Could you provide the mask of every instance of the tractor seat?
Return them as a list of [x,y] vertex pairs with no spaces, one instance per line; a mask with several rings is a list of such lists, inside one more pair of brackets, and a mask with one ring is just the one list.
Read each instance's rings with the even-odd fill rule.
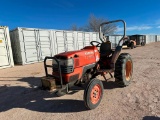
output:
[[109,41],[102,43],[100,47],[100,55],[103,56],[107,56],[111,55],[112,51],[111,42]]

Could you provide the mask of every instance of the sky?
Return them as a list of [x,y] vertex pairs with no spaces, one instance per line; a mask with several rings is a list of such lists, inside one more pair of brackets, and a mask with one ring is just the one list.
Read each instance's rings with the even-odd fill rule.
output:
[[[80,27],[86,25],[88,21],[90,15],[93,14],[99,18],[104,18],[109,20],[124,19],[127,25],[127,34],[160,34],[160,0],[4,0],[0,2],[1,6],[0,7],[0,26],[8,26],[11,30],[17,27],[37,28],[54,29],[63,30],[70,29],[71,25],[75,24]],[[118,25],[118,31],[120,31],[123,29]]]

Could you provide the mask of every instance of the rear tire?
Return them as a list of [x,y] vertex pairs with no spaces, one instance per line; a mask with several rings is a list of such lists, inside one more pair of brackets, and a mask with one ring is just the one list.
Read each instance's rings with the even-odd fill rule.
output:
[[128,86],[130,83],[132,79],[133,69],[133,64],[132,59],[130,54],[126,53],[122,53],[118,58],[115,65],[115,72],[114,76],[115,78],[115,82],[116,82],[121,86]]
[[103,86],[102,81],[99,80],[95,78],[91,80],[88,84],[85,90],[84,91],[84,96],[83,96],[85,104],[86,107],[91,110],[91,109],[95,109],[100,103],[103,95]]

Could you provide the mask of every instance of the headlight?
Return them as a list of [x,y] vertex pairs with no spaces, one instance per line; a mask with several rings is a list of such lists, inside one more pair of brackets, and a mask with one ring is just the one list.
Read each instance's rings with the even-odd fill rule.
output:
[[73,64],[73,59],[69,59],[65,60],[61,59],[59,60],[58,60],[60,65],[68,66],[72,66]]
[[73,59],[69,59],[67,60],[66,61],[66,66],[73,66]]
[[[69,59],[65,60],[61,59],[58,59],[60,65],[67,66],[73,66],[73,59]],[[58,64],[53,58],[52,63],[53,65],[57,65]]]
[[60,65],[69,66],[73,66],[73,59],[69,59],[65,60],[60,60]]

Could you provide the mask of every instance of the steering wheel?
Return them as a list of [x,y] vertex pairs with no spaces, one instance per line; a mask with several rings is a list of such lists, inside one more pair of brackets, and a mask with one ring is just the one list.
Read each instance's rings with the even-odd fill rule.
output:
[[[89,43],[93,46],[100,47],[100,45],[101,43],[97,41],[92,41]],[[96,45],[92,44],[94,43],[98,44]]]

